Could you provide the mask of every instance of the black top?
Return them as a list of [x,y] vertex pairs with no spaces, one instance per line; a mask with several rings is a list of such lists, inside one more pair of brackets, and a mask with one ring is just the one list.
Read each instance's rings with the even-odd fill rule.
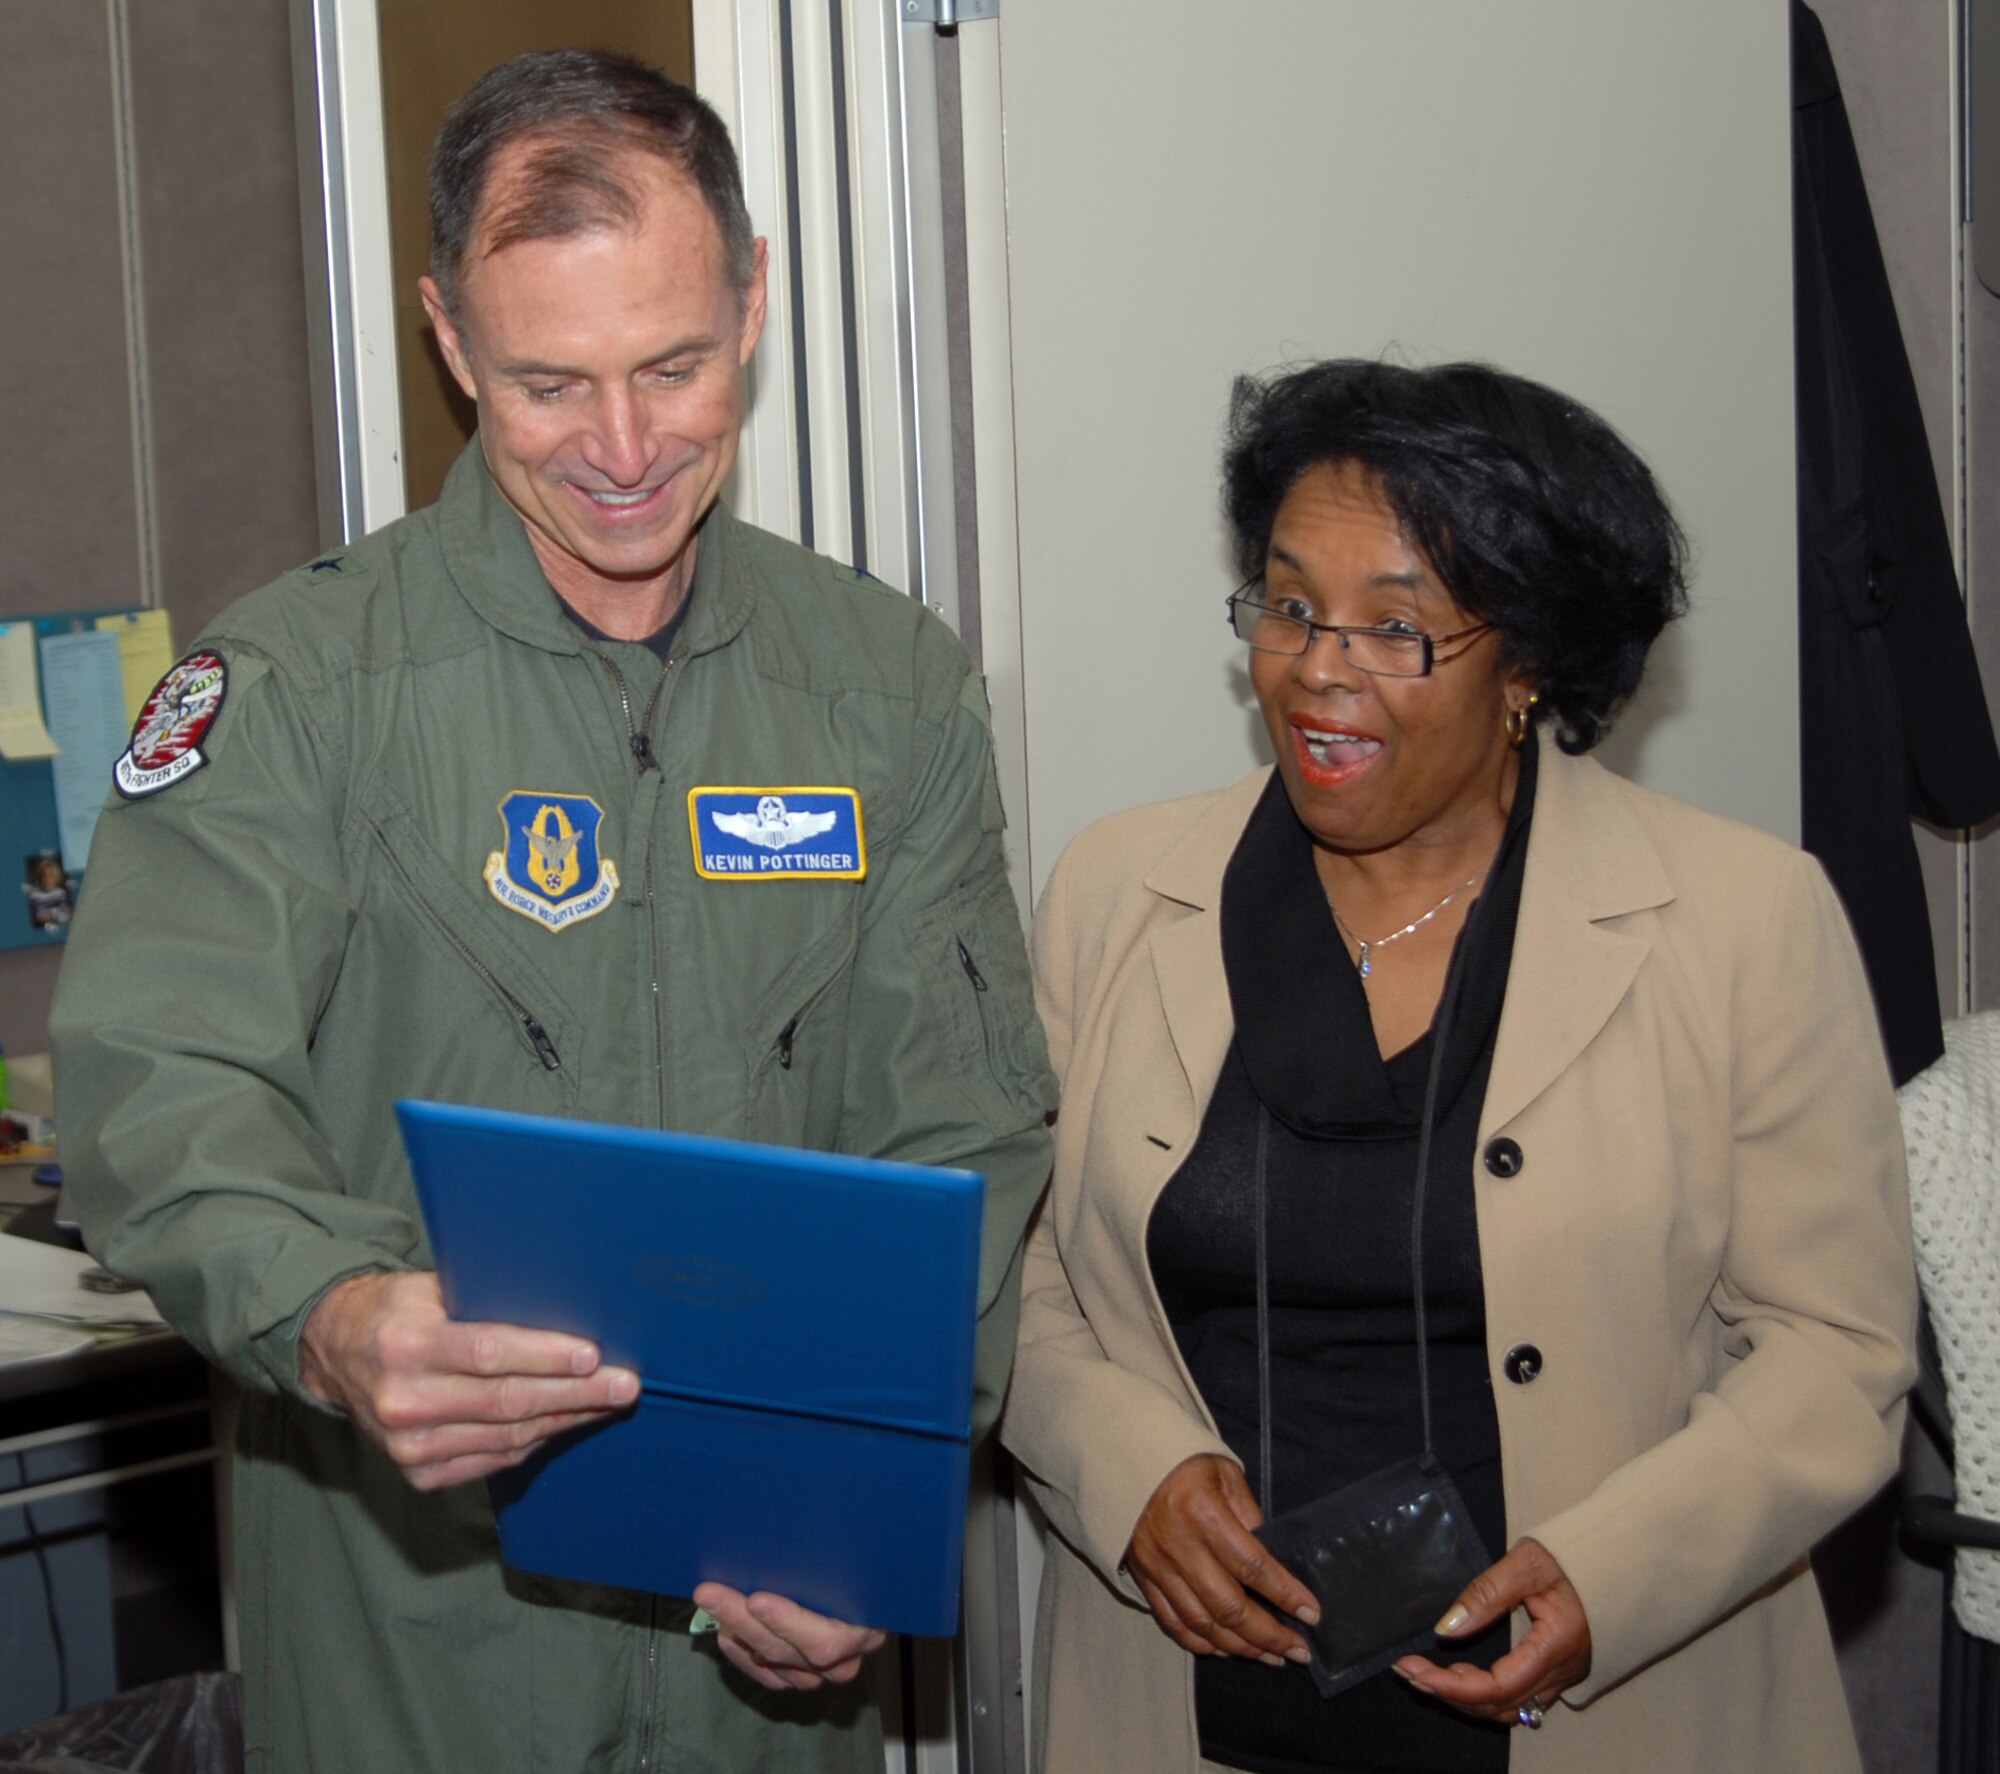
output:
[[[686,620],[692,602],[693,588],[692,582],[678,609],[661,628],[635,642],[653,652],[665,664],[674,643]],[[617,643],[618,637],[610,636],[593,624],[565,600],[558,597],[566,616],[589,639]]]
[[[1332,925],[1305,832],[1275,774],[1224,875],[1221,939],[1237,1032],[1193,1148],[1157,1202],[1148,1230],[1148,1258],[1179,1349],[1224,1438],[1260,1495],[1254,1236],[1255,1145],[1260,1108],[1272,1116],[1267,1176],[1274,1505],[1281,1513],[1422,1449],[1410,1254],[1412,1186],[1433,1038],[1426,1035],[1385,1062],[1376,1046],[1362,985]],[[1478,1126],[1511,953],[1536,775],[1531,741],[1501,850],[1456,949],[1446,990],[1458,994],[1442,1059],[1423,1231],[1434,1443],[1492,1556],[1504,1549],[1506,1526],[1472,1187]],[[1508,1731],[1428,1701],[1386,1672],[1323,1702],[1304,1668],[1207,1657],[1196,1664],[1197,1715],[1204,1757],[1264,1774],[1493,1774],[1508,1767]],[[1490,1666],[1510,1642],[1505,1623],[1446,1657]]]

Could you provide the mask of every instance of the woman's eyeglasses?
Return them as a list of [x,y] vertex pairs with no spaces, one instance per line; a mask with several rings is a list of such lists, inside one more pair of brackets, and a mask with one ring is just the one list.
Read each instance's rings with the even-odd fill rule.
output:
[[1305,655],[1320,634],[1335,635],[1346,658],[1355,668],[1374,675],[1417,678],[1429,675],[1434,666],[1463,655],[1465,647],[1452,654],[1440,654],[1438,649],[1454,642],[1471,640],[1492,627],[1487,623],[1435,637],[1410,629],[1323,624],[1264,603],[1250,594],[1263,583],[1254,579],[1226,600],[1235,635],[1255,650],[1292,656]]

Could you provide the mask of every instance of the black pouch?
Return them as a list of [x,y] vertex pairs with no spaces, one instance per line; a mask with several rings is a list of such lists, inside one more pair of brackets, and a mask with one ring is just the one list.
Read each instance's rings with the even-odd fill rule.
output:
[[1266,1518],[1256,1537],[1314,1594],[1322,1615],[1316,1628],[1294,1621],[1311,1646],[1311,1676],[1326,1699],[1384,1670],[1401,1656],[1436,1644],[1435,1623],[1491,1560],[1458,1489],[1433,1451],[1422,1240],[1423,1215],[1439,1078],[1460,969],[1455,955],[1446,980],[1426,1086],[1413,1191],[1410,1254],[1423,1451],[1287,1511],[1275,1513],[1272,1498],[1272,1423],[1267,1202],[1266,1193],[1270,1114],[1260,1103],[1255,1168],[1255,1262],[1259,1411],[1260,1503]]
[[1452,1479],[1433,1454],[1423,1453],[1373,1473],[1266,1522],[1256,1536],[1313,1594],[1322,1614],[1317,1628],[1296,1622],[1312,1649],[1311,1673],[1321,1696],[1328,1699],[1386,1668],[1404,1654],[1436,1645],[1435,1623],[1474,1577],[1492,1562]]

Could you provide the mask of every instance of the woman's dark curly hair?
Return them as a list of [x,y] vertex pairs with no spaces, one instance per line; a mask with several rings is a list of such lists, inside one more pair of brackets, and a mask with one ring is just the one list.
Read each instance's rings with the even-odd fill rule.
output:
[[1603,736],[1614,713],[1638,688],[1649,647],[1669,620],[1685,612],[1685,539],[1649,469],[1601,418],[1543,385],[1474,362],[1415,369],[1376,361],[1341,359],[1234,384],[1223,465],[1224,503],[1239,570],[1249,579],[1262,573],[1278,507],[1300,476],[1320,465],[1357,464],[1372,477],[1404,528],[1463,611],[1499,631],[1509,664],[1529,674],[1565,753],[1585,753]]

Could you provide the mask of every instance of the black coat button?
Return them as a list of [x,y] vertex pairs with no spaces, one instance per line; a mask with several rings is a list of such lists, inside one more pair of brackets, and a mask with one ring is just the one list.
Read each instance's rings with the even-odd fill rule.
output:
[[1501,1136],[1489,1141],[1484,1149],[1483,1161],[1487,1170],[1496,1177],[1511,1178],[1523,1170],[1524,1156],[1518,1143],[1509,1137]]
[[1503,1358],[1503,1370],[1510,1381],[1518,1385],[1525,1385],[1535,1380],[1542,1368],[1542,1353],[1533,1345],[1524,1343],[1509,1349]]

